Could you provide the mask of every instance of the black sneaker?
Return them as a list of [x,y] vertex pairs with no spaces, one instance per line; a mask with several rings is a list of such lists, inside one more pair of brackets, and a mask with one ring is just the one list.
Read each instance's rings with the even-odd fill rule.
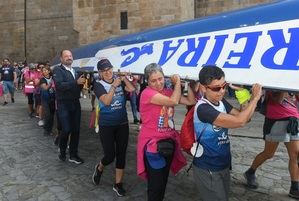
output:
[[13,98],[11,98],[11,102],[14,103],[15,101],[15,99]]
[[84,163],[84,160],[82,159],[77,155],[73,156],[70,156],[69,161],[70,162],[72,162],[76,164],[80,164]]
[[117,183],[119,184],[114,184],[113,187],[113,192],[114,190],[119,197],[125,196],[126,192],[122,185],[122,183]]
[[290,197],[297,199],[299,199],[299,190],[296,190],[290,189],[290,191],[288,195]]
[[3,106],[7,105],[9,103],[5,101],[3,104]]
[[61,154],[60,152],[59,156],[58,156],[61,161],[65,162],[66,160],[66,155],[65,154]]
[[93,172],[92,180],[95,185],[99,185],[102,173],[103,173],[103,171],[99,171],[98,169],[99,165],[98,163],[95,167],[94,174]]
[[32,112],[29,114],[29,118],[33,118],[34,116],[34,112]]
[[244,173],[244,177],[246,181],[247,187],[251,188],[252,189],[257,189],[258,187],[258,182],[257,184],[255,174],[251,174],[247,172],[249,171],[247,171]]

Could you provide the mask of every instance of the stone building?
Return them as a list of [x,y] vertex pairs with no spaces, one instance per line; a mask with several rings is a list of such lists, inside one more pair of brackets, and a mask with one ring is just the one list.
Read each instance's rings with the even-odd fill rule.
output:
[[30,62],[50,60],[63,48],[74,48],[101,40],[126,34],[133,33],[156,27],[183,21],[216,13],[266,2],[270,2],[274,0],[161,0],[62,0],[0,0],[0,23],[1,27],[0,32],[0,58],[7,57],[17,61],[22,61],[26,59]]

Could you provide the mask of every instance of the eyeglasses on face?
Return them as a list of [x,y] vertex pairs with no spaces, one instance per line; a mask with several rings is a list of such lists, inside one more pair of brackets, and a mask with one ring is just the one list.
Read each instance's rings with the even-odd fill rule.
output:
[[206,87],[213,91],[214,92],[219,92],[222,88],[224,91],[229,83],[225,82],[220,86],[213,86],[215,87],[206,85]]

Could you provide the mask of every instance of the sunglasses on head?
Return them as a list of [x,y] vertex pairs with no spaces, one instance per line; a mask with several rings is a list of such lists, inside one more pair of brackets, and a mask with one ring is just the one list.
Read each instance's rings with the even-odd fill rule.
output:
[[215,92],[218,92],[222,89],[224,89],[224,91],[229,83],[225,82],[220,86],[213,87],[206,85],[206,87]]

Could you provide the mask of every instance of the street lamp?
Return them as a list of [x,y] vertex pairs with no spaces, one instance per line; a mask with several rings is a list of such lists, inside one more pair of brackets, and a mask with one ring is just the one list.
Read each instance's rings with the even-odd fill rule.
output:
[[27,62],[27,0],[24,0],[24,52],[25,62]]

